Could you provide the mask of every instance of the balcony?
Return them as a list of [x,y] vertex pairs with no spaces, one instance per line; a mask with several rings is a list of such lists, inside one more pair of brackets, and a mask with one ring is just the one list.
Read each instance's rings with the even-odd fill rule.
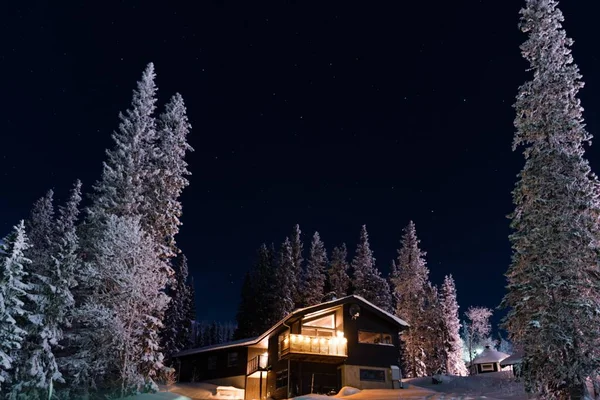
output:
[[247,375],[251,375],[256,372],[259,371],[265,371],[268,366],[268,353],[264,353],[266,354],[259,355],[251,359],[247,362]]
[[282,359],[286,358],[304,360],[313,360],[323,362],[339,362],[341,358],[347,357],[347,341],[342,332],[338,332],[336,336],[315,336],[292,334],[284,333],[279,336],[279,358]]

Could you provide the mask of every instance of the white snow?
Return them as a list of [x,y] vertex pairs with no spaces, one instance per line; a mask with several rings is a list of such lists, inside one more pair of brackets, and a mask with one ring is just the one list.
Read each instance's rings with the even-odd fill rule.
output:
[[180,384],[172,385],[165,389],[172,393],[183,395],[195,400],[219,399],[220,400],[240,400],[244,399],[245,390],[230,386],[220,386],[208,383],[178,383]]
[[190,398],[176,393],[166,392],[159,392],[151,394],[142,394],[135,396],[129,396],[122,399],[124,400],[128,399],[133,400],[193,400]]
[[[350,387],[345,387],[333,398],[352,400],[387,400],[410,399],[425,399],[429,400],[444,399],[470,399],[505,400],[526,400],[527,396],[521,383],[515,381],[510,372],[497,372],[466,377],[450,376],[442,376],[442,384],[433,384],[430,377],[408,379],[404,380],[404,389],[370,389],[360,390]],[[292,400],[323,400],[330,397],[323,395],[310,394],[296,397]]]
[[500,362],[509,357],[509,355],[505,353],[489,348],[485,348],[483,352],[473,359],[472,363],[474,364],[495,363]]

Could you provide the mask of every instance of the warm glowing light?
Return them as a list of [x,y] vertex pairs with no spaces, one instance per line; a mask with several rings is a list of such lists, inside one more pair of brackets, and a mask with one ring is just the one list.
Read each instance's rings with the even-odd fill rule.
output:
[[344,337],[342,338],[341,339],[342,343],[346,343],[347,341],[348,340]]
[[338,337],[334,338],[331,340],[334,345],[337,345],[338,343],[338,338],[336,338]]
[[321,338],[320,342],[321,344],[325,344],[325,339],[323,338]]
[[310,337],[306,336],[305,335],[304,340],[307,344],[308,343],[310,342]]
[[344,333],[341,331],[337,331],[336,334],[338,338],[340,338],[344,336]]

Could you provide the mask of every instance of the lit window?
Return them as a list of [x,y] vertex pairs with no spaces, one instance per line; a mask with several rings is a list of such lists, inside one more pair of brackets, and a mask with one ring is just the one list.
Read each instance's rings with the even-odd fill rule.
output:
[[210,370],[215,370],[217,365],[217,357],[215,356],[209,356],[207,360],[207,369]]
[[335,329],[335,314],[330,314],[325,316],[319,317],[303,323],[302,325],[308,327],[313,327],[331,329]]
[[361,331],[359,329],[358,336],[358,342],[365,344],[388,345],[393,345],[392,335],[390,334],[377,332]]
[[234,353],[228,353],[228,367],[234,367],[238,365],[238,353],[236,352],[232,352]]
[[481,364],[481,371],[485,371],[486,372],[490,371],[494,371],[494,364]]

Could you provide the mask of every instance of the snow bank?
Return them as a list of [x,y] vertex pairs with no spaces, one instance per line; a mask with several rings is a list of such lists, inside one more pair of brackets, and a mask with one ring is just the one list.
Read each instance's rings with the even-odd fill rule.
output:
[[191,398],[176,393],[168,392],[158,392],[151,394],[141,394],[136,396],[132,396],[126,397],[123,399],[132,400],[192,400]]
[[362,391],[361,390],[353,387],[348,386],[344,386],[334,397],[343,397],[353,395],[358,393]]
[[167,388],[170,393],[178,394],[196,400],[244,400],[244,391],[245,390],[230,386],[222,386],[206,383],[180,383]]

